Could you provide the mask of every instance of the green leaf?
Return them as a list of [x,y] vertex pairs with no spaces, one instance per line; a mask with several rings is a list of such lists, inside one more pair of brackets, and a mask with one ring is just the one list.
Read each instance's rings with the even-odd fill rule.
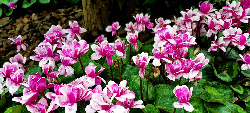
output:
[[206,86],[205,89],[210,95],[211,97],[211,102],[218,102],[222,103],[231,102],[234,100],[234,94],[230,88],[229,88],[225,85],[218,85],[213,87],[209,86]]
[[245,102],[246,108],[245,112],[246,111],[248,113],[250,113],[250,102]]
[[245,76],[250,78],[250,69],[246,70],[241,70],[241,73]]
[[1,97],[0,102],[0,108],[4,108],[6,105],[6,99],[5,95]]
[[143,45],[141,51],[143,52],[147,52],[149,56],[153,56],[152,49],[153,51],[153,45]]
[[23,105],[16,105],[13,109],[11,113],[22,113]]
[[[239,95],[240,100],[241,99],[247,96],[248,95],[250,95],[250,89],[247,89],[247,87],[244,91],[244,93]],[[244,102],[250,102],[250,96],[246,97],[248,98],[243,99]]]
[[148,104],[146,105],[144,111],[145,109],[147,113],[160,113],[160,112],[155,106],[151,104]]
[[1,12],[3,12],[1,7],[0,9],[0,17],[1,17],[3,13]]
[[233,104],[237,109],[238,113],[246,113],[246,111],[244,111],[244,109],[238,105],[237,104]]
[[173,103],[176,102],[177,102],[177,98],[175,96],[173,92],[174,87],[169,85],[163,84],[158,85],[154,86],[155,94],[155,103],[156,107],[165,111],[172,112],[174,111],[174,108]]
[[211,113],[231,113],[231,112],[228,108],[228,107],[222,104],[216,103],[209,103],[205,102],[204,106],[206,107],[208,112]]
[[209,64],[208,64],[202,68],[202,80],[212,81],[210,80],[213,78],[214,74],[212,66]]
[[[130,81],[128,83],[129,89],[135,93],[135,96],[137,100],[141,100],[140,89],[140,79],[139,75],[131,75],[131,78],[126,81]],[[149,82],[148,95],[148,99],[150,100],[154,100],[154,88],[151,82]],[[147,83],[147,79],[143,78],[142,79],[142,88],[143,96],[143,100],[146,101],[146,93]]]
[[37,73],[37,72],[41,73],[39,74],[42,75],[41,68],[36,65],[32,65],[29,70],[24,76],[28,81],[28,79],[29,75],[33,75]]
[[13,9],[9,8],[6,9],[5,7],[4,12],[6,16],[10,16],[13,12]]
[[226,65],[222,67],[225,67],[222,69],[227,68],[228,68],[227,71],[228,75],[232,78],[236,78],[239,74],[240,67],[238,63],[239,62],[233,61],[230,62],[229,60],[227,63],[226,61]]
[[214,74],[220,79],[224,81],[228,82],[232,81],[232,78],[226,73],[222,73],[218,74],[214,66],[212,64],[212,66],[214,70]]
[[4,113],[12,113],[13,107],[9,107]]
[[14,94],[22,94],[23,92],[24,86],[22,84]]
[[192,46],[188,48],[187,59],[190,58],[192,59],[196,57],[194,54],[194,52],[196,48],[196,46]]
[[243,94],[244,90],[242,86],[240,85],[235,86],[237,87],[233,87],[233,85],[230,85],[231,88],[236,92],[240,94]]
[[46,4],[50,2],[50,0],[40,0],[38,1],[42,4]]
[[65,75],[59,75],[58,77],[59,81],[65,84],[69,83],[75,80],[76,79],[74,75],[69,76],[65,77]]
[[234,113],[238,112],[238,110],[236,106],[233,106],[235,105],[229,102],[223,104],[227,106],[225,107],[229,107],[227,108],[232,112],[230,113]]
[[[35,0],[24,0],[22,6],[22,8],[28,8],[29,7],[37,1]],[[29,1],[30,1],[30,2],[29,3]]]
[[239,53],[237,53],[235,49],[232,49],[229,54],[228,54],[228,53],[231,48],[230,46],[227,50],[226,55],[227,53],[228,55],[227,59],[228,58],[235,59],[241,59],[241,56],[240,58]]
[[127,79],[130,78],[130,75],[139,75],[139,68],[137,66],[135,67],[128,64],[127,65],[123,65],[121,70],[122,72],[121,71],[123,79]]
[[[204,105],[203,106],[203,101],[199,99],[195,98],[193,98],[193,95],[189,102],[194,108],[194,111],[191,113],[207,113],[207,111]],[[186,110],[185,113],[188,113]]]
[[201,87],[193,87],[192,97],[197,97],[209,102],[211,101],[211,99],[210,94]]

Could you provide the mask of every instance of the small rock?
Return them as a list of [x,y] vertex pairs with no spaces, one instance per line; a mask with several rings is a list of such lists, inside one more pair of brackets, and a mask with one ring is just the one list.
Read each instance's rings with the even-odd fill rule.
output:
[[23,21],[23,23],[27,24],[30,20],[28,18],[24,18]]
[[36,21],[38,18],[36,14],[34,13],[33,12],[31,17],[33,21],[34,19]]

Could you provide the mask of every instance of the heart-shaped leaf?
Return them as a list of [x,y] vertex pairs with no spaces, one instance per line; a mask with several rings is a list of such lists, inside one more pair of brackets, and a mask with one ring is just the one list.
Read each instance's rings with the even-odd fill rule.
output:
[[236,92],[240,94],[243,94],[244,90],[242,86],[238,85],[235,87],[231,85],[229,86]]
[[24,0],[22,6],[22,8],[28,8],[29,7],[37,1],[35,0]]

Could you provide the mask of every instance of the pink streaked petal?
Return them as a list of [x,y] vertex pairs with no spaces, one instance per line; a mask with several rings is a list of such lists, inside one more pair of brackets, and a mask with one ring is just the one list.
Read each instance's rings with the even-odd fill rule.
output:
[[112,57],[108,57],[107,55],[106,59],[108,64],[111,65],[113,62]]
[[74,103],[74,104],[70,106],[66,106],[65,109],[65,113],[76,113],[77,109],[77,103]]
[[136,51],[138,51],[138,43],[132,43],[133,46]]
[[108,26],[106,29],[106,32],[111,32],[112,30],[112,26]]
[[139,76],[142,78],[144,78],[145,72],[145,68],[139,68]]
[[17,84],[13,83],[9,88],[9,91],[12,96],[16,91],[17,91],[20,86],[21,85]]
[[180,101],[176,101],[178,102],[174,102],[173,104],[175,108],[183,108],[182,102],[181,104]]
[[185,110],[189,112],[191,112],[195,109],[194,108],[189,102],[185,103],[182,104]]
[[103,56],[98,53],[94,53],[91,55],[91,59],[94,60],[98,60]]

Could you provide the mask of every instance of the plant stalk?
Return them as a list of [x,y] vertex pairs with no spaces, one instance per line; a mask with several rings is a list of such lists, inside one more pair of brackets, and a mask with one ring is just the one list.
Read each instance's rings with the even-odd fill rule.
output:
[[78,59],[80,63],[83,73],[84,76],[85,74],[85,73],[82,62],[80,57],[79,55]]
[[147,80],[147,84],[146,97],[146,106],[148,103],[148,88],[150,75],[153,68],[153,66],[152,66],[149,72]]
[[140,89],[141,99],[143,102],[143,98],[142,87],[142,78],[140,76]]
[[112,81],[114,81],[112,70],[112,66],[110,64],[110,69]]
[[241,99],[235,102],[236,105],[238,103],[250,96],[250,94]]
[[223,60],[222,65],[220,69],[219,74],[222,70],[223,66],[227,59],[227,57],[233,48],[232,46],[228,53],[227,55],[225,52],[226,55],[224,59]]
[[61,84],[57,77],[55,79],[58,83],[60,86]]
[[120,68],[119,59],[117,59],[118,64],[118,68],[120,81],[122,81],[121,69]]
[[250,80],[250,78],[244,78],[244,79],[236,83],[233,87],[235,87],[241,83],[246,80]]

